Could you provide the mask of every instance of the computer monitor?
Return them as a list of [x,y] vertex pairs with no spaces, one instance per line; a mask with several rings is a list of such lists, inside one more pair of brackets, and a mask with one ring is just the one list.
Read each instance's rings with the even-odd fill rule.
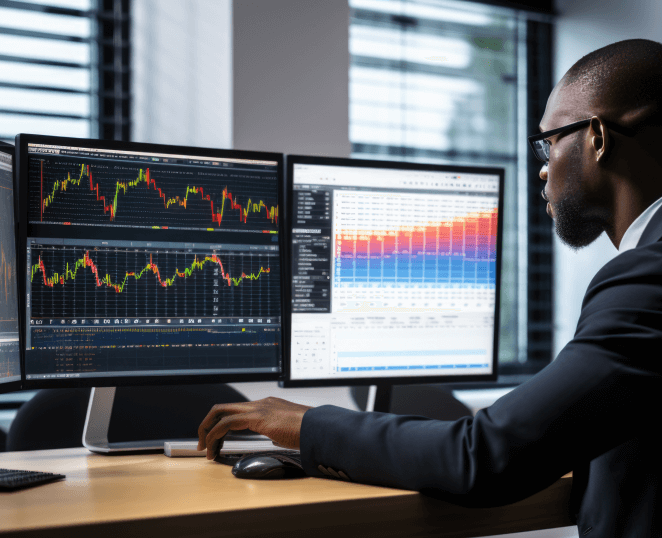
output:
[[16,137],[20,229],[22,322],[25,326],[24,359],[24,388],[78,386],[111,387],[129,384],[239,382],[277,379],[282,373],[281,316],[281,227],[282,154],[53,137],[23,134]]
[[394,384],[496,380],[499,321],[499,287],[504,169],[497,168],[454,166],[299,156],[287,156],[288,207],[287,238],[291,272],[288,276],[288,295],[292,295],[284,331],[288,340],[283,387],[369,384],[387,387]]
[[13,146],[0,142],[0,393],[19,389],[21,380],[20,365],[19,336],[19,318],[17,288],[15,227],[14,218],[13,154],[14,150]]

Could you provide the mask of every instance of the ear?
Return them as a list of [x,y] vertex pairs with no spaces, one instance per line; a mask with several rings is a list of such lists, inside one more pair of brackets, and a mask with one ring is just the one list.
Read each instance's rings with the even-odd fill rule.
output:
[[598,161],[606,159],[610,142],[610,138],[609,131],[601,119],[594,115],[589,126],[592,146],[596,154],[596,161]]

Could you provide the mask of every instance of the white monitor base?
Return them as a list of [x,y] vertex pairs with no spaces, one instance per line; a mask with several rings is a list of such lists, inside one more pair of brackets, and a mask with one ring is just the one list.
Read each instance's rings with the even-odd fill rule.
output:
[[[93,452],[106,455],[136,452],[164,452],[164,446],[166,442],[197,442],[197,439],[185,438],[174,438],[140,441],[118,442],[109,443],[108,434],[116,387],[93,387],[91,393],[84,427],[82,443],[84,447]],[[263,436],[250,432],[246,434],[231,432],[224,439],[229,440],[238,440],[242,441],[263,440],[268,439]]]
[[126,442],[108,443],[108,432],[116,388],[112,387],[104,387],[100,388],[94,387],[91,391],[82,440],[84,446],[89,450],[96,453],[107,454],[142,451],[151,452],[163,452],[165,442],[172,439]]

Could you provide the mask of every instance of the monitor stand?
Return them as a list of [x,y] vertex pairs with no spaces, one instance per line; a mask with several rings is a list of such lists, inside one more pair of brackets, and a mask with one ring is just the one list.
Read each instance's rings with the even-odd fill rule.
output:
[[[95,453],[110,455],[136,453],[164,453],[164,442],[172,441],[191,442],[191,438],[181,439],[169,438],[165,439],[119,442],[108,442],[108,435],[113,405],[116,391],[116,387],[92,387],[83,433],[83,446]],[[243,440],[261,437],[252,432],[245,433],[237,432],[227,434],[226,439],[234,439]]]
[[366,411],[389,413],[390,411],[391,398],[392,394],[392,385],[387,383],[381,383],[370,386],[366,406]]
[[92,387],[83,433],[83,445],[89,450],[96,453],[109,454],[136,452],[163,452],[165,440],[158,440],[123,442],[109,443],[108,438],[108,433],[116,389],[115,387]]

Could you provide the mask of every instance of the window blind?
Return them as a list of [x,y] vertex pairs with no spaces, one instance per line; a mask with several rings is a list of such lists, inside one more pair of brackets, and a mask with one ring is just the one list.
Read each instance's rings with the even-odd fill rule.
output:
[[0,0],[0,139],[12,142],[16,134],[21,132],[78,137],[126,138],[129,111],[128,102],[128,0]]
[[0,137],[11,142],[17,133],[24,132],[82,137],[90,136],[92,128],[94,91],[91,71],[93,65],[92,50],[94,23],[91,13],[91,0],[54,0],[50,2],[0,0]]

